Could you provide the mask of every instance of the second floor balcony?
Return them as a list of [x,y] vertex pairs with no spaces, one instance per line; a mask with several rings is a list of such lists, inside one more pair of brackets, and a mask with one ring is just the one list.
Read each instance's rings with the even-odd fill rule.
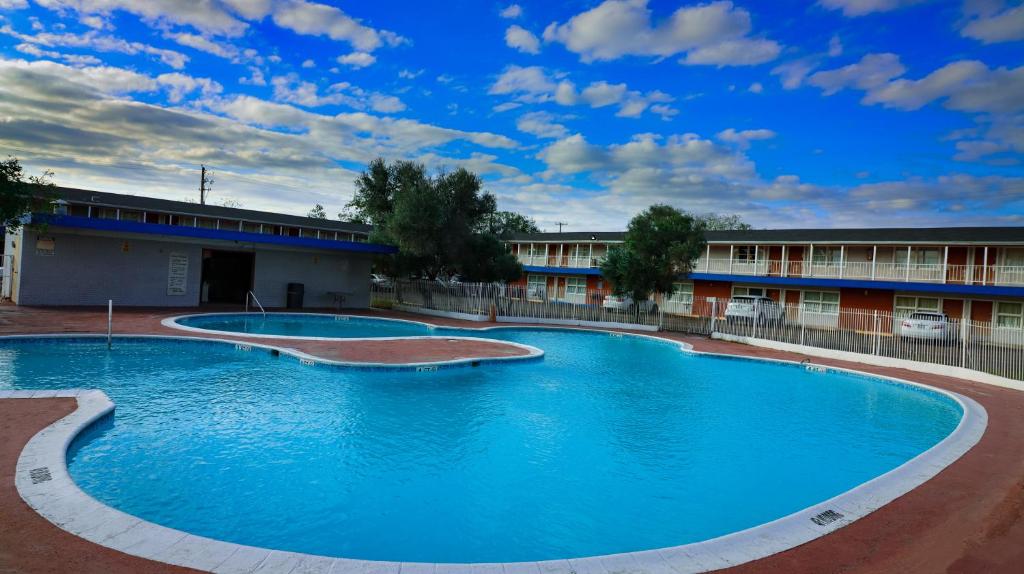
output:
[[754,261],[703,257],[694,265],[694,272],[728,275],[865,280],[882,281],[965,284],[978,285],[1024,286],[1024,265],[965,265],[959,264],[858,261],[835,262],[766,260]]
[[522,254],[518,256],[518,260],[522,265],[531,266],[573,268],[599,268],[605,257],[581,255],[579,256],[565,255],[561,256],[540,254],[534,255]]

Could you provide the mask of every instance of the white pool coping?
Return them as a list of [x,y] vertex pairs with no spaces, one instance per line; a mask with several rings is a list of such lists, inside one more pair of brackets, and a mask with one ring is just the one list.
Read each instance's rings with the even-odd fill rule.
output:
[[[746,563],[799,546],[846,526],[924,483],[966,453],[984,435],[988,419],[986,410],[972,398],[913,381],[825,365],[803,364],[814,372],[846,372],[930,390],[952,398],[964,411],[958,426],[940,442],[898,467],[837,496],[764,524],[705,541],[658,549],[590,557],[531,562],[499,563],[428,563],[373,561],[318,556],[243,545],[198,536],[146,521],[103,504],[79,489],[67,472],[66,451],[74,437],[98,419],[112,412],[115,406],[101,390],[36,391],[3,391],[0,398],[38,398],[70,396],[78,400],[77,410],[40,431],[25,446],[16,466],[15,483],[20,496],[37,512],[62,529],[100,545],[143,558],[219,573],[259,573],[388,574],[493,572],[507,574],[580,574],[616,572],[675,574],[703,572]],[[642,334],[607,332],[614,336],[644,337],[673,344],[690,353],[736,359],[798,364],[793,361],[697,352],[685,343]],[[295,350],[263,345],[293,355]],[[239,341],[221,340],[235,345]]]

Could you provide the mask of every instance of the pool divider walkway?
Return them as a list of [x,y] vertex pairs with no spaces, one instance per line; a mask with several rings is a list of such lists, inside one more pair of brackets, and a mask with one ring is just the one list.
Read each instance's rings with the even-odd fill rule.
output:
[[[960,459],[922,485],[875,512],[831,534],[778,554],[724,571],[739,573],[909,572],[1024,573],[1024,393],[948,377],[812,357],[813,362],[915,381],[960,393],[981,403],[989,414],[989,427],[979,443]],[[73,399],[0,399],[0,572],[189,572],[183,569],[130,556],[93,544],[65,532],[34,512],[16,493],[13,477],[16,462],[23,445],[39,430],[75,409]],[[71,332],[103,332],[106,314],[99,310],[36,309],[0,306],[0,334]],[[160,326],[160,319],[193,311],[159,310],[127,310],[115,316],[115,332],[180,335],[184,332]],[[801,355],[677,334],[659,334],[668,339],[687,342],[698,351],[800,361]],[[473,328],[482,324],[393,312],[368,312],[359,314],[422,321],[440,325]],[[441,361],[445,355],[437,350],[402,349],[391,341],[378,348],[367,347],[368,358],[383,352],[403,359],[401,352],[424,353]],[[351,349],[336,350],[354,343],[330,343],[319,351],[349,360]],[[296,340],[260,339],[256,342],[299,348]]]

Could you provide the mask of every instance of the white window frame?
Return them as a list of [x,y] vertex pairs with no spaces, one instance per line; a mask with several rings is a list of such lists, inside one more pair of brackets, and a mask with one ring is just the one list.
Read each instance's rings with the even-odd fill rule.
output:
[[[741,296],[758,296],[767,297],[767,288],[763,287],[737,286],[735,284],[732,288],[732,296],[733,298]],[[749,292],[752,290],[760,290],[759,294]]]
[[[942,313],[944,306],[944,300],[940,297],[913,295],[894,295],[893,306],[893,313],[894,317],[904,318],[916,312]],[[933,300],[937,301],[937,308],[921,307],[921,300]],[[914,299],[914,306],[899,305],[899,299]]]
[[[840,310],[841,302],[841,296],[839,291],[826,291],[814,290],[812,291],[801,291],[801,302],[806,312],[824,315],[838,315]],[[826,296],[835,296],[835,302],[825,301]],[[834,309],[831,308],[834,303]]]
[[527,274],[527,299],[545,299],[547,290],[547,276],[536,274]]
[[[1024,330],[1024,301],[995,301],[993,307],[993,326],[1000,329],[1011,329]],[[1004,317],[1008,319],[1016,319],[1015,324],[1004,325],[1000,323]],[[1019,308],[1014,312],[1010,312],[1001,308],[1004,306],[1016,306]]]
[[754,263],[756,259],[758,251],[758,245],[735,245],[733,251],[733,261],[739,263]]
[[694,295],[694,286],[692,282],[674,282],[672,288],[672,292],[665,298],[664,305],[666,312],[677,314],[691,314]]

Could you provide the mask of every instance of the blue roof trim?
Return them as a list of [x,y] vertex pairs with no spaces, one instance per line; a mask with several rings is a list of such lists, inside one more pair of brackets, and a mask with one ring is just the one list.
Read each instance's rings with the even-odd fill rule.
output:
[[947,293],[997,296],[1024,297],[1024,287],[928,283],[843,279],[778,277],[701,273],[691,273],[689,278],[699,280],[739,282],[744,283],[790,286],[805,286],[909,291],[935,293]]
[[283,236],[237,231],[178,226],[107,219],[99,219],[76,216],[41,214],[32,214],[32,223],[51,226],[117,232],[197,238],[212,240],[270,244],[285,246],[367,253],[384,254],[396,253],[398,249],[392,246],[370,243]]
[[524,271],[536,273],[544,273],[562,275],[576,275],[601,276],[601,271],[597,268],[579,268],[557,267],[537,266],[523,265]]

